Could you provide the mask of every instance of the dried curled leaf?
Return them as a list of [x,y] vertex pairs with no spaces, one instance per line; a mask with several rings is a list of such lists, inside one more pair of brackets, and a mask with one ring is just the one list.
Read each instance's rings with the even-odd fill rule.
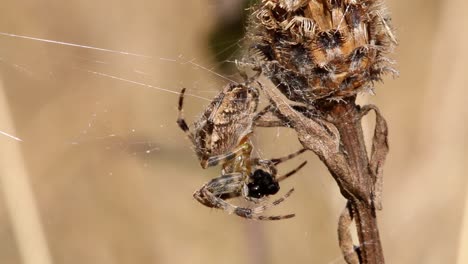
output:
[[353,220],[352,208],[350,203],[348,202],[341,214],[339,218],[338,225],[338,231],[339,245],[345,260],[348,264],[358,264],[360,263],[358,254],[355,250],[355,248],[350,230],[351,225]]
[[374,188],[373,195],[374,205],[377,210],[382,210],[383,174],[383,166],[385,162],[387,155],[389,151],[388,138],[388,127],[386,121],[382,115],[377,107],[373,105],[367,105],[362,108],[360,113],[361,117],[367,114],[369,111],[374,110],[376,117],[376,122],[374,132],[370,161],[369,163],[370,169],[374,177]]

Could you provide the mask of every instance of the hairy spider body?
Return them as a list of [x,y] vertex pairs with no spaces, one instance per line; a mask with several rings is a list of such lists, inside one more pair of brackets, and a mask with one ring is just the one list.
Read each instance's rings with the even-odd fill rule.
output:
[[[220,160],[230,160],[240,153],[245,152],[250,152],[250,145],[244,144],[248,137],[252,132],[252,119],[258,104],[258,90],[252,87],[230,84],[225,87],[222,92],[215,97],[205,110],[200,118],[194,122],[192,133],[190,133],[189,129],[182,118],[179,118],[177,122],[182,129],[187,132],[190,138],[195,146],[195,150],[203,168],[217,165]],[[179,108],[181,109],[183,102],[183,97],[181,96],[179,102]],[[225,154],[230,154],[231,156]]]
[[[194,198],[207,207],[221,209],[231,214],[235,214],[244,218],[260,220],[277,220],[291,218],[294,214],[275,216],[265,216],[261,215],[265,210],[282,202],[292,193],[293,189],[289,190],[283,197],[271,202],[263,202],[265,197],[276,194],[280,188],[278,183],[296,172],[305,165],[305,161],[296,169],[281,177],[276,178],[277,172],[276,165],[301,154],[304,149],[283,158],[268,160],[255,159],[251,157],[252,148],[250,138],[257,115],[256,111],[258,106],[259,96],[258,90],[253,86],[241,84],[229,84],[212,100],[199,119],[195,121],[191,130],[182,116],[183,101],[185,89],[181,92],[179,99],[179,116],[177,122],[179,126],[188,136],[194,145],[196,153],[203,168],[219,165],[223,166],[221,176],[211,180],[194,193]],[[252,208],[245,208],[234,205],[226,201],[227,199],[240,196],[255,204],[263,203]]]

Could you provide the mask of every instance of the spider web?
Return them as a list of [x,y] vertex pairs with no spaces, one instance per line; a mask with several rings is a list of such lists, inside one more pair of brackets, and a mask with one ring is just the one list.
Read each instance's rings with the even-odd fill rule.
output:
[[[0,122],[0,142],[15,142],[22,151],[38,205],[50,250],[56,263],[180,263],[331,263],[343,263],[336,242],[336,222],[343,200],[329,201],[339,196],[334,183],[321,164],[311,154],[278,168],[282,172],[306,159],[310,162],[300,174],[282,185],[282,191],[295,186],[295,194],[273,213],[296,212],[297,218],[278,223],[251,223],[199,205],[190,197],[194,190],[210,179],[219,175],[219,168],[201,169],[188,141],[176,125],[178,92],[184,87],[189,90],[184,109],[188,121],[195,120],[208,103],[229,80],[240,81],[234,74],[220,72],[210,53],[205,49],[207,33],[218,23],[214,17],[229,20],[218,4],[236,1],[109,1],[26,1],[3,2],[0,20],[0,73],[14,127]],[[451,63],[464,60],[456,47],[462,34],[456,34],[456,41],[444,41],[454,36],[450,30],[437,37],[433,34],[446,26],[438,25],[442,6],[421,1],[403,2],[399,8],[407,12],[399,34],[410,39],[401,48],[406,59],[406,83],[401,82],[385,91],[394,97],[383,97],[401,110],[386,109],[394,114],[392,123],[407,129],[392,129],[392,150],[394,162],[392,177],[387,183],[393,182],[394,200],[384,213],[394,217],[381,217],[385,253],[392,263],[452,263],[457,245],[449,239],[457,234],[459,210],[451,210],[461,196],[461,187],[463,157],[451,153],[466,153],[452,148],[456,139],[462,138],[463,131],[452,123],[465,124],[455,118],[463,107],[463,93],[448,90],[447,79],[464,68]],[[288,129],[263,129],[254,135],[256,153],[263,158],[278,157],[297,150],[297,141]],[[4,199],[5,193],[0,194],[0,263],[21,263],[19,245],[8,218]],[[428,120],[421,129],[424,133],[412,133],[418,118],[399,120],[401,116],[412,116],[425,92],[424,78],[434,83],[431,93],[433,97],[422,111]],[[462,23],[449,9],[446,17],[447,29]],[[239,47],[237,40],[229,40],[227,45],[217,40],[214,45]],[[232,66],[234,58],[227,55],[221,63]],[[438,66],[429,71],[420,65],[431,65],[430,57]],[[444,87],[444,104],[440,104],[440,87]],[[444,130],[447,137],[431,141]],[[432,42],[439,46],[434,57]],[[427,225],[450,227],[428,229]],[[420,162],[421,170],[414,167],[414,161]],[[428,244],[427,237],[437,238]],[[464,89],[461,81],[457,89]],[[419,12],[422,6],[428,12]]]
[[[151,204],[176,195],[184,198],[175,198],[171,206],[177,207],[180,200],[188,200],[192,191],[209,178],[219,175],[219,168],[201,171],[189,142],[176,126],[178,94],[182,87],[187,87],[185,114],[188,120],[195,120],[209,101],[228,83],[242,80],[234,73],[222,73],[217,70],[219,66],[206,51],[193,52],[198,43],[181,45],[188,40],[182,36],[172,39],[170,29],[161,28],[161,32],[151,33],[148,26],[142,37],[137,34],[120,34],[106,23],[103,30],[99,25],[91,23],[87,26],[69,25],[81,31],[75,35],[66,33],[60,25],[64,18],[52,17],[53,28],[47,33],[44,29],[17,31],[13,27],[4,26],[0,31],[0,64],[3,82],[15,123],[16,132],[0,129],[2,137],[19,142],[28,160],[40,157],[30,166],[33,182],[39,190],[41,203],[54,207],[57,199],[82,197],[78,193],[62,191],[57,194],[46,194],[57,188],[65,190],[75,186],[81,192],[93,188],[77,178],[97,178],[98,184],[110,184],[109,189],[128,182],[120,180],[131,175],[148,184],[147,189],[133,188],[133,194],[139,195],[137,191],[155,192],[155,195],[142,195],[136,198]],[[253,136],[253,140],[256,144],[255,153],[263,159],[282,156],[296,151],[300,146],[294,139],[294,134],[290,129],[267,129]],[[309,260],[320,259],[322,263],[343,263],[337,249],[331,249],[329,253],[319,253],[324,242],[332,248],[335,243],[333,235],[316,239],[310,230],[300,228],[290,233],[300,237],[296,243],[305,244],[305,248],[317,248],[316,256],[305,250],[297,257]],[[308,184],[312,181],[319,184],[318,195],[327,196],[327,189],[334,185],[331,179],[319,177],[314,181],[310,179],[302,180]],[[137,165],[132,169],[126,170],[112,160],[119,161],[122,156],[136,157]],[[176,219],[186,219],[185,212],[166,206],[165,213]],[[334,222],[328,223],[324,220],[317,220],[316,226],[324,228],[334,235]],[[247,223],[247,232],[263,236],[257,224]],[[212,212],[213,222],[221,223],[232,217]],[[195,175],[182,175],[177,169],[182,163],[189,167]],[[283,202],[284,211],[305,211],[298,205],[289,207]],[[240,47],[239,40],[231,40],[225,47]],[[301,163],[295,160],[292,165],[286,165],[279,170],[286,171]],[[236,57],[228,56],[221,64],[233,64]],[[135,45],[132,41],[118,42],[120,38],[140,39]],[[198,205],[188,203],[194,211],[207,209]],[[263,248],[249,252],[252,257],[259,256]],[[284,259],[286,255],[282,256],[275,253],[266,258]],[[119,193],[115,196],[104,196],[116,204]],[[275,227],[267,226],[264,232],[274,234]],[[150,243],[155,243],[156,233],[150,233]],[[52,237],[51,251],[56,253],[55,242]],[[157,202],[150,210],[157,211],[161,204]],[[317,209],[327,212],[322,205],[311,205]],[[281,238],[272,238],[274,243],[282,243]],[[0,234],[8,237],[9,231],[3,230]],[[7,254],[3,258],[10,260],[16,258]],[[283,190],[295,185],[287,182]],[[329,213],[332,219],[337,219],[336,213]],[[98,166],[102,164],[102,168],[94,170],[92,166]],[[162,263],[178,263],[172,259]],[[287,222],[279,224],[287,229]],[[148,47],[145,41],[157,47]],[[147,180],[152,172],[154,179]],[[290,139],[285,145],[284,137]],[[81,171],[77,168],[90,167]],[[44,177],[49,171],[52,176]],[[179,156],[184,152],[191,154]],[[176,220],[179,224],[187,222]],[[211,4],[208,9],[216,7]],[[160,252],[158,256],[166,256]]]

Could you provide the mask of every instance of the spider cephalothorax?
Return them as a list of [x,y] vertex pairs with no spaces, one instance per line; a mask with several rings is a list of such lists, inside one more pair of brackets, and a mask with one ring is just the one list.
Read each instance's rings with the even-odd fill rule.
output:
[[[179,117],[177,122],[182,130],[186,132],[194,145],[196,153],[203,168],[220,164],[222,168],[221,176],[210,181],[194,193],[194,197],[201,203],[209,207],[221,209],[245,218],[261,220],[278,220],[293,217],[294,214],[278,216],[265,216],[259,215],[270,207],[277,205],[283,201],[292,193],[293,189],[289,190],[284,196],[272,202],[263,203],[252,208],[245,208],[233,205],[225,200],[241,196],[248,201],[257,204],[264,201],[265,197],[275,194],[279,191],[279,182],[293,174],[305,165],[305,162],[294,170],[281,177],[277,177],[276,165],[301,154],[304,149],[283,158],[268,160],[263,160],[251,157],[252,147],[249,139],[253,131],[254,120],[260,115],[256,112],[259,97],[258,90],[250,85],[238,84],[229,84],[212,101],[199,119],[195,122],[191,130],[182,116],[182,108],[185,89],[182,90],[179,100]],[[266,114],[262,110],[259,114]]]
[[364,0],[360,1],[346,0],[262,0],[260,4],[255,6],[252,13],[248,38],[250,49],[249,58],[253,63],[262,68],[264,74],[291,100],[308,104],[323,98],[337,99],[355,95],[360,92],[370,90],[373,82],[380,79],[382,74],[389,72],[396,73],[391,66],[391,60],[386,57],[396,42],[390,24],[389,18],[380,0]]

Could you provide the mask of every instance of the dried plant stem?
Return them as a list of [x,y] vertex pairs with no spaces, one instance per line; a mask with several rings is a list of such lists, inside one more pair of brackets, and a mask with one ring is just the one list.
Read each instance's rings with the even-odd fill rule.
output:
[[[342,194],[348,201],[347,205],[339,220],[338,227],[339,244],[346,262],[350,264],[384,264],[384,258],[379,236],[375,211],[381,209],[382,169],[388,150],[387,136],[388,132],[386,121],[375,106],[369,105],[362,107],[356,105],[354,96],[339,101],[319,100],[311,108],[302,109],[293,107],[274,88],[264,85],[263,89],[273,105],[277,110],[277,118],[265,115],[256,121],[258,126],[267,126],[284,125],[295,129],[299,140],[305,148],[314,152],[325,164],[336,181]],[[362,129],[361,118],[373,109],[376,115],[376,122],[370,158],[368,157]],[[356,224],[359,240],[359,246],[355,251],[349,228],[353,220]]]
[[376,216],[374,208],[370,208],[361,201],[352,201],[351,203],[352,209],[355,213],[355,221],[357,226],[357,230],[360,243],[359,254],[361,258],[361,263],[372,264],[383,264],[384,262],[383,250],[380,242],[379,233]]
[[[350,167],[351,178],[362,187],[367,188],[366,193],[371,193],[374,185],[374,178],[369,169],[369,163],[362,128],[359,107],[355,104],[354,99],[344,103],[333,103],[330,107],[330,111],[327,111],[333,120],[333,123],[339,131],[341,142],[341,147],[347,155],[348,163]],[[379,236],[375,208],[369,206],[366,202],[356,198],[351,195],[344,194],[350,203],[351,216],[356,223],[359,240],[359,249],[360,263],[372,264],[377,263],[384,263],[383,252]]]

